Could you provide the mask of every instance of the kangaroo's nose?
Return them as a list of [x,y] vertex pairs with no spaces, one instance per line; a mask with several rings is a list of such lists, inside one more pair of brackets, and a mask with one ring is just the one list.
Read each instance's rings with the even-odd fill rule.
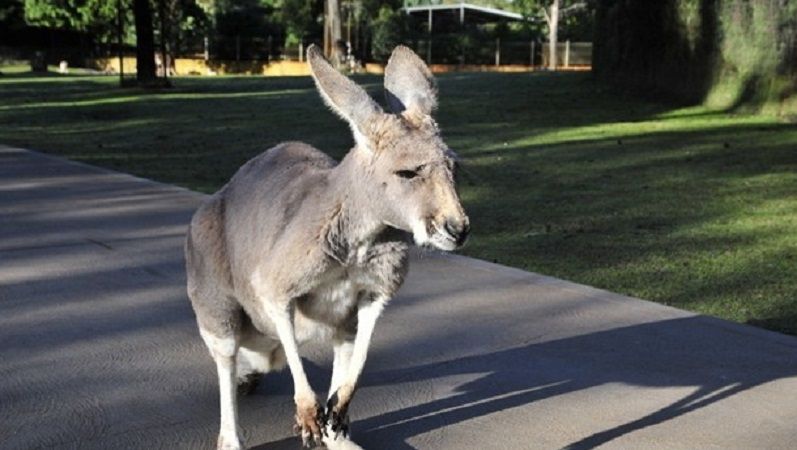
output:
[[469,222],[467,218],[463,219],[456,219],[454,220],[450,219],[446,220],[445,224],[445,228],[446,232],[454,238],[456,242],[457,246],[463,245],[467,239],[470,231],[470,227]]

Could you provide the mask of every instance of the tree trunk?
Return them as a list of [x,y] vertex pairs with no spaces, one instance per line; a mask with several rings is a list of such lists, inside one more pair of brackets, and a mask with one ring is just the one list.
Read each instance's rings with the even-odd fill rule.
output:
[[155,52],[154,45],[153,20],[149,0],[133,0],[133,7],[135,20],[136,42],[137,80],[142,85],[154,84],[157,80],[154,56]]
[[553,0],[550,6],[550,11],[547,17],[548,21],[549,56],[548,66],[550,70],[556,70],[557,66],[557,55],[558,33],[558,25],[560,13],[559,10],[560,4],[560,0]]
[[166,12],[166,0],[158,0],[160,27],[160,48],[162,72],[161,74],[164,80],[168,80],[168,75],[170,64],[170,59],[167,50],[168,31],[167,28],[168,20]]
[[342,32],[339,0],[325,0],[325,7],[324,30],[324,50],[325,54],[331,61],[336,68],[339,64],[339,52],[338,43],[342,37]]
[[124,14],[125,16],[123,1],[121,0],[117,0],[117,47],[119,66],[119,79],[120,87],[124,87]]

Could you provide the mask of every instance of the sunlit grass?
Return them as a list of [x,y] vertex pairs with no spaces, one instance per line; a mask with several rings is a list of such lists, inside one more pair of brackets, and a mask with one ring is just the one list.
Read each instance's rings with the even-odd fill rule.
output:
[[[596,86],[587,74],[452,74],[439,77],[441,103],[438,117],[447,142],[462,156],[464,168],[460,182],[462,198],[473,221],[474,235],[463,253],[684,308],[797,334],[797,126],[770,117],[737,115],[696,107],[676,107],[629,98]],[[114,77],[24,76],[0,76],[0,142],[41,150],[207,192],[218,189],[245,160],[283,140],[304,140],[340,158],[352,142],[346,126],[324,107],[309,78],[176,78],[173,89],[153,92],[117,88]],[[378,77],[360,77],[376,97],[381,97]]]

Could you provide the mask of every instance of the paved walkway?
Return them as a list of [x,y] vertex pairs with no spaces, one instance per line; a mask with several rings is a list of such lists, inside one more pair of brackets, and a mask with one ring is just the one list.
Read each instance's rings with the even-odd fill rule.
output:
[[[794,449],[797,444],[797,339],[705,317],[547,277],[461,257],[429,255],[414,259],[409,280],[381,320],[360,390],[352,408],[355,440],[367,449],[581,449],[597,447],[624,449]],[[217,393],[214,367],[200,341],[185,292],[181,245],[187,221],[203,196],[189,191],[22,150],[0,147],[0,449],[40,448],[212,448],[217,430]],[[299,441],[291,436],[292,392],[288,373],[270,374],[254,395],[241,400],[241,420],[247,444],[259,449],[297,449]],[[309,348],[307,367],[316,390],[323,393],[330,371],[330,350]]]

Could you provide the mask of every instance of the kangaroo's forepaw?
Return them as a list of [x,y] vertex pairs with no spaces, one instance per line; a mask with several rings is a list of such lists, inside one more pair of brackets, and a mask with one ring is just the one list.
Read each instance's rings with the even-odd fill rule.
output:
[[349,423],[348,409],[350,396],[347,396],[348,400],[340,399],[339,392],[335,392],[328,401],[324,413],[324,421],[333,434],[335,439],[342,435],[347,438],[349,437]]
[[322,445],[322,433],[325,433],[325,425],[323,421],[324,414],[319,404],[314,399],[313,402],[308,402],[304,404],[297,403],[297,410],[295,418],[296,422],[294,426],[294,432],[301,436],[303,445],[310,448],[313,444]]
[[350,424],[348,415],[342,416],[332,411],[328,422],[328,426],[332,433],[334,438],[336,439],[341,435],[346,438],[350,437],[349,436],[349,424]]

